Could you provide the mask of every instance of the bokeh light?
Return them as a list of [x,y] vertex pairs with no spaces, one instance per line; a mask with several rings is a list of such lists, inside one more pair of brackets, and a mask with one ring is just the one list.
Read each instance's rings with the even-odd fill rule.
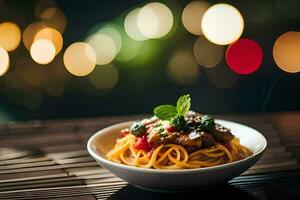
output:
[[44,39],[49,40],[54,44],[56,51],[56,55],[60,52],[63,46],[63,38],[60,32],[53,28],[44,28],[37,32],[37,33],[35,37],[34,36],[34,40],[40,39]]
[[222,59],[223,55],[223,46],[217,45],[210,42],[205,38],[203,37],[199,37],[196,41],[193,48],[194,56],[198,64],[206,68],[211,68],[219,64]]
[[71,44],[65,51],[63,59],[66,69],[72,74],[76,76],[83,76],[87,75],[93,71],[95,67],[96,63],[96,54],[93,49],[89,44],[82,42],[78,42]]
[[182,15],[182,22],[185,28],[191,33],[195,35],[202,35],[201,22],[204,12],[209,8],[210,4],[204,1],[191,1],[184,9]]
[[207,9],[202,18],[201,25],[202,31],[205,37],[210,41],[216,44],[222,45],[226,45],[231,43],[237,40],[241,35],[243,31],[244,27],[244,23],[243,18],[240,12],[234,7],[228,4],[216,4]]
[[39,40],[35,40],[31,46],[30,50],[30,54],[33,60],[38,63],[41,64],[47,64],[51,62],[54,59],[56,50],[54,45],[50,40],[42,39],[37,39]]
[[155,2],[147,4],[139,11],[137,19],[137,26],[140,32],[147,38],[160,38],[164,36],[169,33],[173,25],[173,16],[171,10],[165,5],[161,3]]
[[51,7],[45,10],[41,13],[40,17],[45,24],[50,27],[54,28],[60,32],[61,33],[63,33],[67,25],[67,20],[65,14],[59,9],[55,7]]
[[118,30],[117,25],[111,24],[107,24],[107,25],[98,30],[97,33],[108,36],[109,37],[112,39],[115,45],[117,52],[117,53],[120,52],[120,51],[122,47],[122,39],[121,35]]
[[40,17],[43,12],[47,9],[52,7],[56,7],[57,5],[55,0],[38,0],[35,7],[35,13],[37,17]]
[[219,65],[219,66],[206,70],[205,69],[205,73],[208,79],[215,87],[223,89],[229,89],[234,86],[238,79],[238,75],[231,70],[227,67],[223,65]]
[[93,72],[89,76],[90,83],[95,87],[100,90],[109,90],[114,88],[114,87],[117,83],[119,78],[119,74],[118,71],[114,65],[110,64],[109,65],[103,66],[97,66]]
[[139,13],[141,9],[142,8],[137,8],[129,12],[125,18],[124,23],[124,28],[129,37],[130,37],[135,40],[139,41],[143,41],[147,39],[147,38],[143,36],[141,32],[139,30],[137,24],[137,18]]
[[194,84],[197,80],[199,76],[200,71],[198,66],[196,62],[193,57],[192,52],[191,52],[184,50],[177,50],[171,58],[168,64],[167,71],[168,78],[172,81],[180,85],[189,85]]
[[255,72],[260,66],[262,62],[263,58],[263,53],[261,48],[258,43],[250,39],[242,38],[232,44],[227,48],[226,55],[226,59],[227,63],[232,70],[239,74],[249,74]]
[[292,73],[300,72],[300,58],[299,54],[300,50],[300,32],[298,32],[291,31],[283,34],[279,37],[277,39],[275,42],[273,49],[273,56],[276,63],[282,70],[287,72]]
[[129,61],[133,59],[137,56],[141,49],[142,45],[142,43],[138,41],[134,40],[131,38],[125,33],[126,34],[122,34],[122,40],[123,46],[121,50],[116,57],[116,60],[123,62],[125,62]]
[[25,46],[29,51],[34,40],[34,38],[39,31],[47,27],[44,23],[40,22],[36,22],[27,26],[23,32],[22,36],[23,42]]
[[18,46],[21,40],[21,32],[19,27],[14,23],[9,22],[5,22],[0,24],[0,46],[6,50],[7,51],[11,51],[15,50]]
[[116,45],[114,41],[110,36],[98,33],[91,35],[86,41],[94,50],[96,54],[96,64],[101,65],[105,65],[109,63],[114,59],[117,54],[117,49]]
[[2,76],[8,71],[10,62],[9,60],[9,56],[7,52],[4,48],[0,47],[0,76]]

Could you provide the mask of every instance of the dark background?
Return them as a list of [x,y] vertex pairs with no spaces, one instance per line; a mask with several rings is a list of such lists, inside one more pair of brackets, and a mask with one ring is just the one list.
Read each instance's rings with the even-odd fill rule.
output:
[[[114,89],[107,91],[100,91],[89,84],[87,77],[76,77],[67,73],[62,63],[62,56],[65,48],[73,42],[84,40],[89,30],[96,24],[111,22],[122,23],[126,14],[135,7],[145,5],[148,1],[115,0],[105,1],[90,0],[80,1],[57,0],[57,6],[65,13],[68,23],[66,30],[63,34],[64,40],[64,48],[49,67],[41,66],[29,61],[25,64],[20,63],[21,58],[30,58],[29,54],[22,43],[15,51],[10,53],[11,65],[8,73],[0,78],[0,102],[1,120],[16,120],[102,116],[121,115],[127,115],[141,113],[151,113],[154,106],[166,103],[174,103],[181,94],[189,93],[192,97],[192,109],[206,113],[242,113],[274,111],[283,111],[300,110],[300,73],[287,73],[278,68],[273,59],[272,50],[275,40],[283,33],[289,31],[299,31],[300,23],[299,1],[274,1],[263,1],[259,0],[243,1],[207,1],[212,3],[227,2],[238,8],[244,17],[245,25],[242,37],[250,38],[258,42],[263,50],[264,56],[263,63],[258,71],[249,75],[239,75],[235,73],[227,66],[224,58],[218,66],[212,69],[201,68],[200,76],[195,84],[186,86],[179,85],[169,80],[166,74],[166,66],[172,54],[176,50],[183,48],[191,48],[197,37],[186,31],[180,19],[183,7],[190,1],[160,1],[171,7],[175,20],[173,33],[169,38],[146,41],[141,48],[141,54],[149,50],[153,53],[149,56],[127,62],[113,61],[119,73],[119,80]],[[45,75],[44,85],[55,84],[48,72],[57,69],[66,75],[63,94],[59,96],[50,96],[38,87],[34,87],[24,81],[22,77],[14,79],[19,87],[11,88],[6,86],[16,69],[21,72],[28,68],[42,71]],[[34,11],[37,1],[0,0],[0,22],[9,20],[18,24],[22,30],[29,24],[37,20]],[[233,81],[232,87],[222,89],[215,84],[207,76],[213,77],[214,81],[222,85],[223,81]],[[31,106],[30,101],[38,101],[37,105]],[[28,74],[29,78],[35,74]]]

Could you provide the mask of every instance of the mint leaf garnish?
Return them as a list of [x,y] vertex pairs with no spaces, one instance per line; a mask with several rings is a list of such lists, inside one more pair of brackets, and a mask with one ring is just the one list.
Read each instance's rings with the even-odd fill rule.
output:
[[176,116],[177,114],[177,110],[175,106],[171,105],[163,105],[156,107],[154,110],[154,115],[158,117],[159,119],[164,120],[168,120]]
[[178,99],[177,104],[177,109],[176,107],[178,115],[182,115],[182,116],[186,114],[189,110],[191,105],[191,99],[189,94],[185,95],[183,95]]

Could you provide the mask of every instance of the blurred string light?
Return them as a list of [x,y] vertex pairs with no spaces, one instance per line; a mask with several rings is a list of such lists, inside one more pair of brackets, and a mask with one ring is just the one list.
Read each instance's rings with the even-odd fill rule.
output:
[[34,38],[38,32],[44,28],[48,28],[47,27],[44,23],[40,22],[36,22],[27,26],[23,32],[22,37],[23,42],[26,48],[29,50],[34,40]]
[[0,46],[6,50],[7,51],[11,51],[15,50],[18,46],[21,40],[21,33],[20,29],[15,23],[9,22],[5,22],[0,24]]
[[273,49],[273,56],[276,63],[282,70],[291,73],[295,73],[300,72],[300,58],[299,54],[300,50],[300,32],[291,31],[283,34],[279,37],[277,39],[275,42]]
[[147,4],[143,7],[142,7],[138,14],[137,19],[137,25],[138,29],[142,34],[144,37],[152,39],[155,38],[160,38],[168,34],[170,31],[173,25],[173,15],[170,9],[165,5],[161,3],[155,2]]
[[37,39],[39,40],[35,40],[31,46],[30,50],[30,54],[33,60],[38,63],[44,65],[49,63],[54,59],[56,50],[54,45],[50,40],[42,39]]
[[182,15],[182,22],[185,28],[191,33],[195,35],[202,35],[201,22],[204,12],[209,8],[210,4],[204,1],[191,1],[184,9]]
[[206,68],[211,68],[219,64],[222,59],[223,55],[223,46],[217,45],[210,42],[205,38],[203,37],[199,37],[196,41],[193,48],[194,56],[198,64]]
[[210,82],[216,87],[219,88],[224,89],[228,89],[234,86],[237,81],[238,76],[227,67],[223,66],[225,65],[221,65],[211,69],[205,70],[205,73]]
[[190,85],[194,84],[197,80],[199,76],[200,71],[193,57],[192,53],[186,50],[177,50],[171,58],[168,64],[167,70],[167,74],[170,80],[180,85]]
[[34,38],[34,40],[43,39],[50,40],[54,44],[56,51],[56,55],[60,52],[63,46],[63,38],[60,32],[53,28],[50,28],[46,27],[48,28],[44,28],[37,32]]
[[72,74],[76,76],[83,76],[87,75],[93,71],[95,67],[96,63],[96,54],[92,47],[88,44],[83,42],[78,42],[71,44],[65,51],[63,59],[66,69]]
[[9,60],[9,56],[7,52],[4,48],[0,47],[0,76],[2,76],[8,71],[10,62]]
[[114,65],[110,64],[109,65],[103,66],[97,66],[93,72],[89,76],[89,80],[91,84],[95,87],[100,90],[109,90],[114,88],[114,87],[117,83],[119,78],[119,74],[118,71]]
[[61,33],[63,33],[67,25],[67,20],[65,14],[59,9],[55,7],[52,7],[48,8],[41,13],[39,17],[40,17],[43,22],[48,26],[54,28],[60,32]]
[[117,49],[116,45],[114,41],[110,36],[98,33],[96,33],[88,38],[86,41],[93,49],[96,54],[96,64],[99,65],[105,65],[109,63],[114,59],[117,54]]
[[142,8],[137,8],[129,12],[125,18],[124,23],[124,28],[129,37],[130,37],[135,40],[139,41],[143,41],[147,39],[143,34],[139,31],[137,23],[137,18],[139,13],[141,9]]
[[232,70],[239,74],[250,74],[256,71],[260,66],[262,62],[263,58],[263,52],[261,48],[258,43],[250,39],[242,38],[235,42],[230,45],[227,49],[226,54],[226,59],[227,63]]
[[202,18],[201,26],[204,36],[210,41],[216,44],[222,45],[226,45],[231,43],[237,40],[241,35],[243,31],[244,25],[243,17],[238,10],[234,7],[228,4],[222,4],[218,4],[214,5],[207,9]]

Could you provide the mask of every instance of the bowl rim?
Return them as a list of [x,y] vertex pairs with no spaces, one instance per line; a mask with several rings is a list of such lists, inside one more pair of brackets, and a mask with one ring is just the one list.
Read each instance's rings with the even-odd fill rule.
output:
[[97,161],[99,160],[100,163],[103,163],[107,165],[111,165],[117,168],[120,168],[125,170],[136,171],[147,173],[153,173],[172,174],[193,173],[198,172],[196,173],[203,172],[207,172],[225,168],[237,165],[259,156],[264,152],[267,146],[267,141],[265,137],[258,131],[257,130],[246,125],[241,124],[239,123],[226,120],[216,119],[216,121],[222,123],[222,122],[229,123],[239,126],[242,126],[247,128],[259,135],[259,137],[261,137],[263,142],[263,146],[259,151],[247,158],[229,163],[219,165],[215,166],[201,168],[187,169],[175,169],[169,170],[163,169],[145,168],[133,166],[131,166],[119,163],[114,162],[106,159],[101,156],[92,148],[93,142],[98,136],[102,134],[109,129],[114,129],[129,123],[133,123],[135,121],[128,121],[115,124],[112,125],[98,131],[92,135],[89,139],[87,143],[87,149],[90,155]]

